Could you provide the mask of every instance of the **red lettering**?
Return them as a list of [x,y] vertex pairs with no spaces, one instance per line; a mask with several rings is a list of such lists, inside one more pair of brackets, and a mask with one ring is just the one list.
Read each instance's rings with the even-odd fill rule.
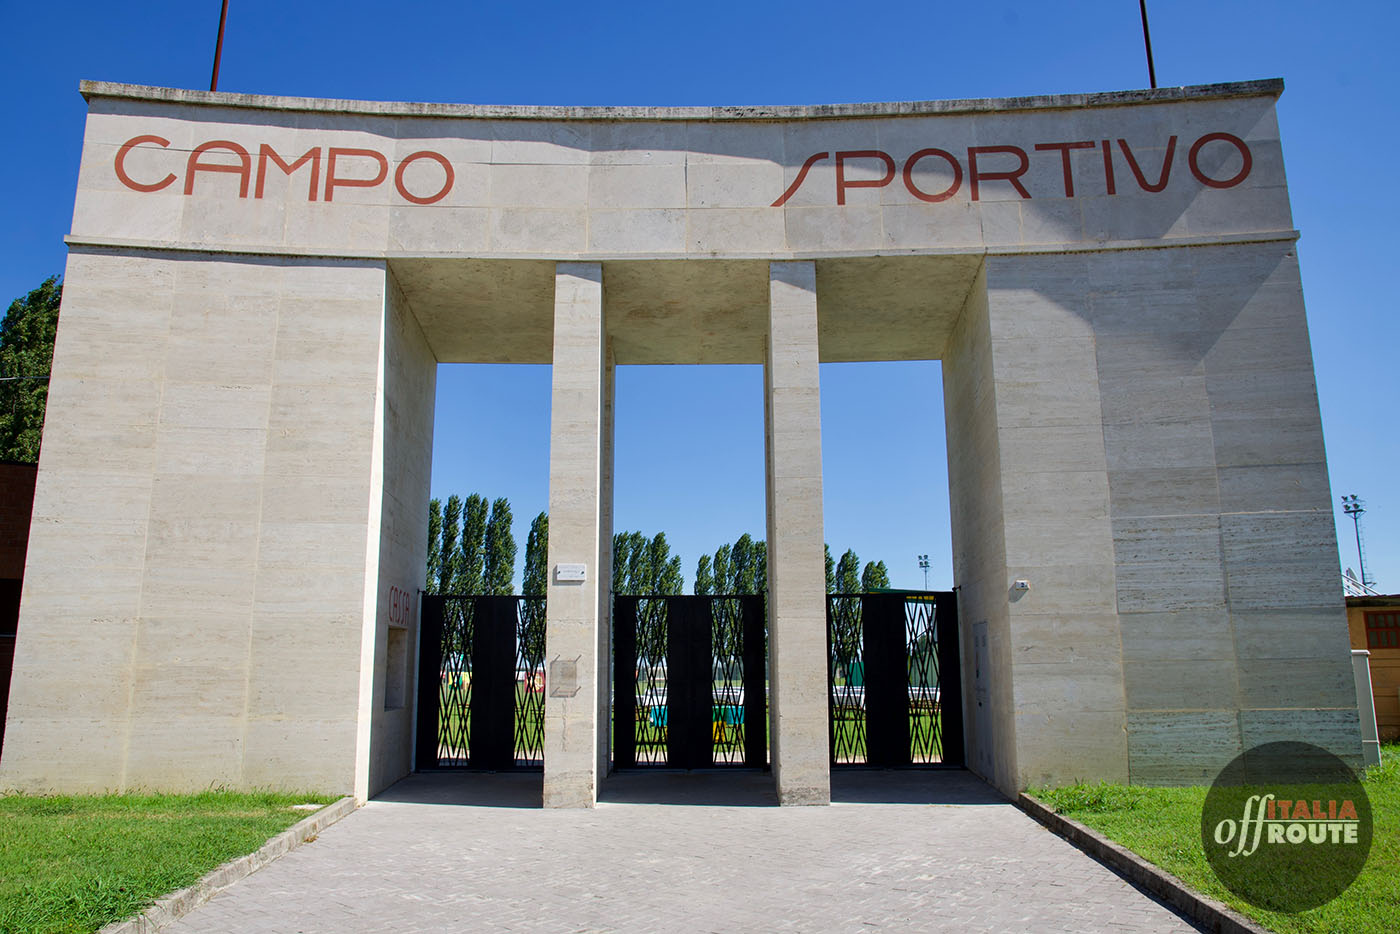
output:
[[[246,149],[234,142],[223,140],[216,140],[202,143],[192,151],[188,159],[184,191],[187,196],[192,194],[197,171],[202,171],[238,174],[240,178],[239,198],[247,198],[251,171],[251,157]],[[205,153],[215,149],[228,151],[238,156],[240,164],[236,166],[227,164],[201,162],[200,157]]]
[[1111,195],[1116,194],[1116,182],[1113,163],[1111,141],[1107,139],[1102,140],[1102,148],[1106,185],[1106,194]]
[[779,198],[769,206],[774,207],[782,207],[801,186],[805,180],[810,170],[816,163],[830,156],[829,152],[819,152],[809,157],[801,167],[795,179]]
[[[1233,187],[1241,183],[1249,174],[1252,169],[1252,155],[1250,149],[1243,140],[1229,133],[1217,132],[1204,135],[1193,144],[1188,154],[1188,165],[1194,177],[1204,185],[1221,189]],[[1242,167],[1236,175],[1224,180],[1216,180],[1206,175],[1198,165],[1198,154],[1205,144],[1214,141],[1227,142],[1236,147],[1242,158]]]
[[142,143],[154,143],[164,148],[170,146],[170,141],[161,137],[153,135],[144,135],[131,138],[119,148],[114,160],[115,173],[121,182],[129,188],[137,191],[150,192],[162,190],[177,179],[173,172],[160,181],[152,184],[141,183],[130,178],[125,169],[124,162],[129,151]]
[[1355,820],[1359,819],[1354,803],[1351,799],[1345,799],[1338,810],[1337,819],[1346,819]]
[[[446,196],[454,184],[455,176],[451,163],[444,157],[438,153],[430,151],[420,151],[412,154],[401,162],[395,172],[395,187],[402,197],[416,204],[425,205],[434,203]],[[440,190],[431,196],[419,197],[412,194],[406,189],[403,180],[404,172],[411,163],[422,158],[432,159],[441,165],[445,174],[445,180]]]
[[[1024,199],[1032,197],[1018,179],[1029,169],[1029,158],[1023,149],[1013,146],[988,146],[986,147],[970,147],[968,151],[968,172],[972,201],[979,200],[979,185],[982,180],[1007,180]],[[978,154],[1006,154],[1018,156],[1019,167],[1013,171],[993,172],[980,171],[977,161]]]
[[1121,138],[1117,140],[1119,145],[1140,187],[1144,190],[1150,192],[1161,192],[1168,184],[1177,138],[1174,134],[1169,139],[1158,182],[1154,185],[1148,184],[1142,170],[1128,145],[1127,141]]
[[1291,817],[1294,820],[1308,820],[1313,819],[1313,815],[1309,810],[1307,800],[1299,800],[1295,802]]
[[[866,150],[862,151],[838,151],[835,156],[836,160],[836,200],[838,205],[845,205],[845,189],[850,188],[880,188],[889,184],[894,178],[896,169],[894,160],[886,153],[876,150]],[[862,180],[846,181],[844,163],[846,159],[855,159],[857,158],[869,158],[878,159],[885,163],[886,171],[882,178],[875,180]]]
[[[908,158],[903,169],[903,179],[907,189],[919,200],[932,203],[940,202],[951,198],[959,190],[963,177],[961,165],[954,156],[943,150],[935,148],[919,150]],[[937,194],[930,194],[919,189],[913,180],[913,172],[916,164],[922,159],[930,156],[942,158],[953,168],[953,181],[947,189]]]
[[[388,162],[385,156],[376,151],[364,149],[329,147],[325,193],[325,201],[329,202],[333,200],[333,192],[336,187],[355,187],[372,188],[383,182],[388,174]],[[371,179],[341,178],[336,175],[336,158],[344,156],[358,156],[375,160],[379,166],[379,172]]]
[[1080,149],[1093,149],[1096,145],[1091,141],[1079,141],[1081,142],[1035,144],[1034,149],[1038,151],[1057,151],[1061,153],[1064,183],[1066,197],[1074,197],[1074,189],[1071,159],[1071,150]]
[[320,147],[315,147],[290,164],[284,162],[271,146],[265,143],[260,145],[254,198],[263,199],[267,162],[270,158],[285,174],[290,175],[310,160],[311,170],[308,201],[316,201],[319,186],[321,151]]

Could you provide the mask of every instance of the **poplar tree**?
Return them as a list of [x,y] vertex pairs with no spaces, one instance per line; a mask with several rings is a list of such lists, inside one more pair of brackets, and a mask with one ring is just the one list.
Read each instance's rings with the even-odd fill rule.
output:
[[647,564],[646,568],[649,578],[645,583],[647,588],[644,592],[658,594],[677,595],[683,592],[683,577],[680,556],[672,556],[664,532],[658,532],[647,546]]
[[527,596],[542,596],[546,594],[548,577],[547,561],[548,541],[548,514],[542,511],[532,522],[527,538],[522,579],[522,593]]
[[826,589],[828,594],[836,592],[835,563],[830,551],[829,544],[824,544]]
[[627,545],[627,557],[626,592],[630,594],[646,594],[651,592],[648,585],[652,577],[649,565],[649,554],[648,543],[644,535],[636,530],[628,534]]
[[504,497],[492,501],[490,515],[485,528],[483,561],[484,581],[483,593],[495,595],[510,595],[513,591],[513,580],[517,548],[512,531],[512,515],[508,500]]
[[442,517],[442,505],[440,499],[434,498],[429,502],[427,569],[425,589],[427,593],[438,593],[441,570],[441,539],[443,522]]
[[710,595],[713,591],[713,577],[711,571],[711,557],[707,554],[703,554],[698,558],[693,589],[695,595]]
[[[527,538],[522,579],[522,593],[528,597],[544,597],[547,591],[548,575],[547,555],[548,551],[548,513],[540,512],[532,522]],[[521,613],[525,621],[523,632],[522,657],[527,661],[527,666],[542,663],[545,651],[546,613],[546,602],[542,599],[522,601]]]
[[753,539],[748,533],[744,533],[736,541],[731,550],[731,563],[733,582],[733,589],[729,592],[739,594],[751,594],[755,592],[756,572]]
[[754,594],[767,595],[767,558],[766,539],[755,542],[754,549],[755,559]]
[[55,276],[47,279],[37,288],[11,303],[0,325],[0,397],[0,460],[37,463],[45,414],[51,364],[62,290],[60,280]]
[[887,569],[883,561],[867,563],[861,577],[861,589],[867,593],[891,588]]
[[853,550],[848,549],[842,556],[837,565],[835,574],[837,593],[852,594],[860,593],[860,582],[859,573],[860,565],[859,558]]
[[715,553],[713,563],[714,593],[720,595],[726,595],[734,593],[734,585],[731,561],[731,546],[727,544],[721,546]]
[[[475,492],[464,502],[460,551],[455,557],[454,574],[458,593],[478,595],[491,593],[485,571],[485,559],[487,520],[487,500]],[[514,560],[513,539],[511,561]]]
[[626,587],[627,561],[627,549],[629,538],[628,532],[615,532],[613,536],[612,551],[612,593],[616,595],[629,593]]
[[459,579],[458,563],[459,559],[458,538],[460,529],[462,506],[460,498],[456,494],[449,496],[442,515],[438,593],[450,594],[458,591],[453,590]]

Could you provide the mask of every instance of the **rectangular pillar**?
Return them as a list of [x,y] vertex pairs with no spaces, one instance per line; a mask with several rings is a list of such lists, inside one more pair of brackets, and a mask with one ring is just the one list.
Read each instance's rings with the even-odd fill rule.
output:
[[[610,481],[611,439],[610,369],[606,351],[601,272],[599,263],[559,263],[556,268],[552,382],[546,658],[548,663],[545,701],[543,802],[546,807],[590,807],[596,802],[598,782],[605,763],[607,677],[607,593],[610,580],[611,526]],[[583,566],[581,581],[575,568]]]
[[826,804],[830,801],[827,677],[827,647],[818,340],[815,265],[809,262],[770,262],[770,301],[765,376],[770,712],[773,768],[779,801],[782,805]]

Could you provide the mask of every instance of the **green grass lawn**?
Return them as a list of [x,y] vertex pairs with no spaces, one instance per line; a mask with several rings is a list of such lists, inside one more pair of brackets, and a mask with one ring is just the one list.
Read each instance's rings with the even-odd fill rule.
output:
[[[836,762],[841,763],[862,763],[866,762],[865,715],[863,710],[854,707],[838,708],[834,712],[833,725],[836,732]],[[935,710],[913,710],[909,715],[912,763],[923,764],[943,761],[939,720],[940,714]]]
[[1383,746],[1383,766],[1369,770],[1364,781],[1373,809],[1374,829],[1373,842],[1365,868],[1355,882],[1337,899],[1311,910],[1291,915],[1259,910],[1235,897],[1217,880],[1206,859],[1200,840],[1200,820],[1207,787],[1155,788],[1101,784],[1068,786],[1056,789],[1031,789],[1031,793],[1058,812],[1089,826],[1168,871],[1198,891],[1220,900],[1276,932],[1346,932],[1350,934],[1392,934],[1400,930],[1400,743]]
[[222,863],[255,850],[274,835],[307,816],[309,811],[292,810],[292,805],[309,802],[328,804],[334,797],[300,794],[210,792],[193,795],[134,795],[45,797],[19,796],[0,797],[0,934],[65,934],[95,931],[104,924],[131,916],[160,897],[191,884]]

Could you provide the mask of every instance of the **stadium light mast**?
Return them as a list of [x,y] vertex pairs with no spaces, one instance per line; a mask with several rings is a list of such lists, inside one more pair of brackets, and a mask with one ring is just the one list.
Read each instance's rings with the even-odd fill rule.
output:
[[1361,581],[1363,587],[1373,586],[1375,582],[1368,580],[1364,560],[1364,556],[1359,529],[1359,517],[1365,513],[1365,508],[1356,494],[1341,496],[1344,512],[1353,519],[1357,546]]
[[928,591],[928,573],[930,565],[927,554],[922,554],[917,556],[919,566],[922,570],[924,575],[924,590]]

